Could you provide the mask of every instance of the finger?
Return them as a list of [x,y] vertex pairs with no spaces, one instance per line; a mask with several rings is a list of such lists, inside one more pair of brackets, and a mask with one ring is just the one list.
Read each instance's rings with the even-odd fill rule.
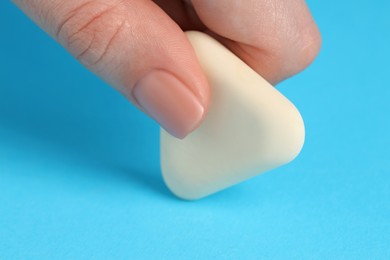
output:
[[318,53],[321,45],[321,39],[319,31],[304,0],[257,0],[239,1],[229,0],[223,1],[193,0],[190,2],[201,20],[208,28],[211,34],[217,38],[239,56],[248,64],[269,81],[274,84],[301,71],[312,62]]
[[205,27],[198,17],[192,6],[182,0],[152,0],[162,9],[180,26],[183,31],[191,30],[204,31]]
[[84,65],[121,92],[174,136],[182,138],[197,127],[203,119],[208,106],[209,90],[206,80],[197,61],[194,51],[181,29],[152,1],[131,1],[71,0],[67,1],[57,0],[15,0],[16,4],[22,9],[46,31],[57,40]]

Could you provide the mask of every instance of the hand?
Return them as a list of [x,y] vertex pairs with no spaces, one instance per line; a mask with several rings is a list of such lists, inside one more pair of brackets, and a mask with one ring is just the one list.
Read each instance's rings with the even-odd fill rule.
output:
[[179,138],[183,138],[200,124],[206,113],[209,100],[209,85],[197,61],[194,51],[182,30],[200,30],[208,33],[225,45],[267,80],[274,84],[301,71],[311,63],[319,51],[321,40],[319,32],[304,0],[249,0],[245,1],[229,0],[220,1],[202,0],[183,1],[177,0],[160,0],[154,1],[138,0],[13,0],[17,5],[47,32],[61,44],[84,65],[122,93],[133,103],[153,118],[170,133]]

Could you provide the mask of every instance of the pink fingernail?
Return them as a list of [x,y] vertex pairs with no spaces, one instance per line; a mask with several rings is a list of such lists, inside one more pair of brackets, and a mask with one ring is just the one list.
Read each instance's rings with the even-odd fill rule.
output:
[[174,76],[167,72],[160,70],[156,70],[149,73],[140,80],[137,83],[133,90],[133,95],[140,106],[168,132],[172,135],[178,138],[183,138],[195,129],[199,125],[202,120],[204,112],[204,107],[190,89]]

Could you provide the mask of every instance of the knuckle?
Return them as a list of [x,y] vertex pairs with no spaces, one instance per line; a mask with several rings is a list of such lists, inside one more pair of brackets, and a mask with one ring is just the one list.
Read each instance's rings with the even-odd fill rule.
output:
[[115,46],[115,39],[119,37],[122,29],[126,23],[126,17],[121,10],[120,3],[112,3],[115,1],[109,1],[110,3],[95,1],[91,1],[80,5],[67,13],[62,20],[58,27],[56,35],[59,42],[74,56],[83,64],[90,67],[99,66],[113,47]]
[[301,69],[303,69],[307,67],[310,63],[312,63],[318,54],[320,50],[322,43],[321,36],[317,26],[314,24],[305,30],[300,32],[298,35],[296,50],[296,52],[299,57],[299,58],[301,65]]
[[314,23],[298,29],[286,37],[278,39],[279,44],[274,44],[280,48],[276,48],[275,53],[276,60],[279,65],[279,70],[284,72],[287,78],[298,73],[303,70],[307,67],[314,61],[318,54],[320,50],[322,42],[321,41],[321,36],[317,26]]
[[321,36],[318,28],[310,12],[305,5],[296,5],[294,0],[290,2],[270,1],[268,7],[270,12],[268,21],[262,21],[268,26],[261,28],[267,32],[265,36],[258,35],[259,40],[263,45],[270,56],[274,57],[278,66],[289,76],[293,75],[306,68],[309,64],[313,62],[320,50],[321,46]]

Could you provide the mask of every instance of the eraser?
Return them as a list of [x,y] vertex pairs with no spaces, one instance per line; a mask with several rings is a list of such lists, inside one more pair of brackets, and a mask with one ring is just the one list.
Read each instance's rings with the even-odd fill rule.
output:
[[206,34],[199,32],[192,31],[186,33],[194,49],[211,88],[211,97],[209,110],[203,122],[197,129],[182,140],[176,138],[168,134],[165,130],[161,129],[161,167],[164,180],[171,191],[180,198],[191,200],[202,198],[252,177],[288,163],[298,155],[303,145],[305,133],[303,120],[299,112],[292,103],[257,73],[220,43]]

